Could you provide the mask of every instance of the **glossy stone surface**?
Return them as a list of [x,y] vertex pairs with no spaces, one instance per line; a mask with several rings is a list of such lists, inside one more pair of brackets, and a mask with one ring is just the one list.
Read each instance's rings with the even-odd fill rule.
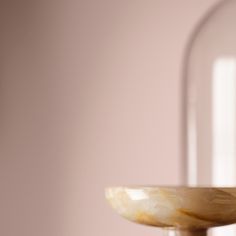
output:
[[117,213],[126,218],[137,223],[159,227],[170,228],[174,228],[179,230],[196,231],[196,233],[211,227],[231,224],[236,222],[236,188],[218,188],[170,187],[115,187],[106,189],[106,198]]

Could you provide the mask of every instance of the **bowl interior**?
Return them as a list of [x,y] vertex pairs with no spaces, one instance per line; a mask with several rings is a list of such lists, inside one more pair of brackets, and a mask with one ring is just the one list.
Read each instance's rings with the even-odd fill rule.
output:
[[202,187],[198,188],[192,187],[154,187],[117,187],[107,188],[105,192],[108,201],[118,214],[128,219],[137,223],[159,227],[172,227],[182,229],[205,229],[211,227],[235,223],[236,221],[236,188],[206,188]]

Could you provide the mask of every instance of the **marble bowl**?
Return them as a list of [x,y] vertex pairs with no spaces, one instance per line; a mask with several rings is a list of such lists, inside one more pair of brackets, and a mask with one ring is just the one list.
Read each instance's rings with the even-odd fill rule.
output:
[[[236,223],[236,188],[190,187],[159,187],[153,186],[145,187],[139,186],[141,187],[115,187],[107,188],[105,191],[106,198],[117,213],[129,220],[141,224],[171,229],[171,228],[183,231],[193,231],[197,232],[204,231],[210,227],[221,226],[229,224]],[[185,234],[188,235],[196,235],[198,234]],[[205,233],[199,235],[207,235]]]

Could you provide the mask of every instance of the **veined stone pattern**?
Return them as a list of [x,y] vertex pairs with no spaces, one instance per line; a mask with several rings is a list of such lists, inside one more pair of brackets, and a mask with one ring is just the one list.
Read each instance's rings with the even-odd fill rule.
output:
[[212,227],[236,223],[236,188],[212,188],[202,187],[198,188],[192,187],[115,187],[106,189],[106,198],[117,213],[131,221],[142,224],[159,227],[170,228],[181,230],[186,230],[197,231],[206,229]]

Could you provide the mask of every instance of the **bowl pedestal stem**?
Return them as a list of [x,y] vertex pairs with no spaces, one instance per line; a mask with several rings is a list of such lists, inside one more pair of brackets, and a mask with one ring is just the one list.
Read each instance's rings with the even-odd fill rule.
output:
[[174,230],[164,230],[166,231],[164,235],[167,236],[207,236],[207,231],[206,229],[200,230],[176,230],[172,229]]

